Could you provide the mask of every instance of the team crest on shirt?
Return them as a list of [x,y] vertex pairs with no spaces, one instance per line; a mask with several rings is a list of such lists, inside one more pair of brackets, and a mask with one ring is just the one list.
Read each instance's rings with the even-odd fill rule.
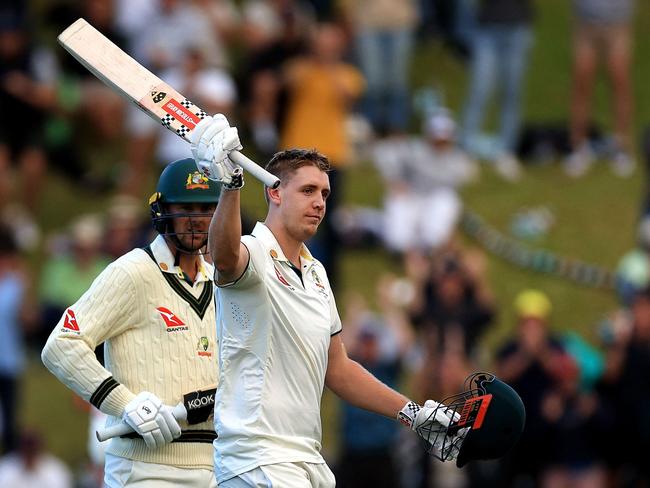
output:
[[323,283],[315,268],[312,267],[311,272],[311,276],[314,284],[316,285],[318,293],[326,299],[329,299],[329,296]]
[[157,310],[165,323],[167,332],[187,331],[189,329],[187,325],[175,314],[166,307],[159,307],[155,310]]
[[211,347],[210,341],[207,336],[202,336],[199,340],[197,344],[197,355],[201,357],[212,357],[213,353]]

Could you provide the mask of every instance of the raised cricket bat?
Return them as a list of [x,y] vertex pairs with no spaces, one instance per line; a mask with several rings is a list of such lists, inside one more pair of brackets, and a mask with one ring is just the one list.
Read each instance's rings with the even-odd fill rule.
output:
[[[117,46],[85,20],[80,18],[63,31],[58,37],[59,43],[84,66],[100,80],[134,103],[142,110],[165,127],[189,142],[191,138],[191,134],[198,122],[208,114],[144,67]],[[269,187],[274,188],[279,185],[280,180],[238,151],[232,151],[229,156],[232,161]]]

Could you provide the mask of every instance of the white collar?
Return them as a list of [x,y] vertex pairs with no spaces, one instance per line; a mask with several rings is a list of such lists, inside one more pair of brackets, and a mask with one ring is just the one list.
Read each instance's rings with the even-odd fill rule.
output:
[[[174,256],[170,250],[164,237],[159,234],[150,245],[150,248],[159,267],[163,272],[168,273],[175,274],[183,278],[184,276],[182,269],[178,266],[175,265],[175,260]],[[213,273],[212,270],[212,265],[206,262],[203,255],[199,255],[199,269],[194,282],[211,281]]]
[[[269,254],[274,261],[284,261],[290,264],[290,262],[284,254],[272,231],[262,222],[257,222],[251,234],[252,235],[260,240],[269,250]],[[304,243],[303,242],[300,253],[301,264],[309,266],[313,265],[316,262],[312,255]]]

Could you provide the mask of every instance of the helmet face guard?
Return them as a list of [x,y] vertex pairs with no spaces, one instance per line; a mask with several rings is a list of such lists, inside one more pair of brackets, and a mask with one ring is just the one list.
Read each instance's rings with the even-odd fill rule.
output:
[[[169,241],[181,252],[188,254],[207,254],[206,248],[208,237],[208,231],[199,231],[194,229],[192,223],[194,218],[212,218],[212,212],[200,213],[168,213],[162,204],[155,205],[151,205],[152,221],[154,227],[159,234]],[[185,232],[175,232],[173,219],[188,218],[190,224],[189,229]],[[191,236],[193,241],[198,240],[200,245],[189,247],[182,243],[182,236]]]
[[[169,204],[212,204],[216,205],[219,199],[221,188],[219,183],[208,179],[197,170],[194,160],[189,158],[172,162],[164,169],[159,178],[155,193],[150,197],[149,202],[152,222],[154,229],[181,252],[192,254],[205,254],[204,250],[207,240],[208,232],[195,230],[192,226],[192,219],[210,217],[213,213],[169,213]],[[190,225],[189,229],[183,232],[175,232],[174,227],[174,219],[189,218]],[[201,245],[194,245],[188,246],[182,243],[183,236],[191,235],[193,243],[196,239]]]
[[[498,458],[507,453],[519,439],[525,423],[525,412],[523,404],[517,393],[493,374],[480,372],[472,374],[465,380],[463,392],[444,399],[437,410],[441,410],[452,422],[446,427],[434,421],[426,430],[419,428],[418,432],[425,441],[425,450],[442,461],[457,458],[457,466],[461,467],[471,460]],[[433,446],[441,446],[438,450]]]

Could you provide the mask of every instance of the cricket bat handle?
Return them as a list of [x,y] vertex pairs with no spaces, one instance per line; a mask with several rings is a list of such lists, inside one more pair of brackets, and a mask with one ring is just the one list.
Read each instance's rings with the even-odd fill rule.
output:
[[[133,428],[128,424],[123,421],[119,423],[96,431],[96,436],[99,442],[103,442],[112,438],[128,434],[133,432]],[[187,419],[187,412],[183,403],[181,402],[172,409],[173,416],[179,421]]]
[[280,185],[280,181],[277,177],[270,173],[240,152],[238,151],[231,151],[228,157],[236,164],[240,166],[254,177],[263,183],[268,187],[275,188]]

